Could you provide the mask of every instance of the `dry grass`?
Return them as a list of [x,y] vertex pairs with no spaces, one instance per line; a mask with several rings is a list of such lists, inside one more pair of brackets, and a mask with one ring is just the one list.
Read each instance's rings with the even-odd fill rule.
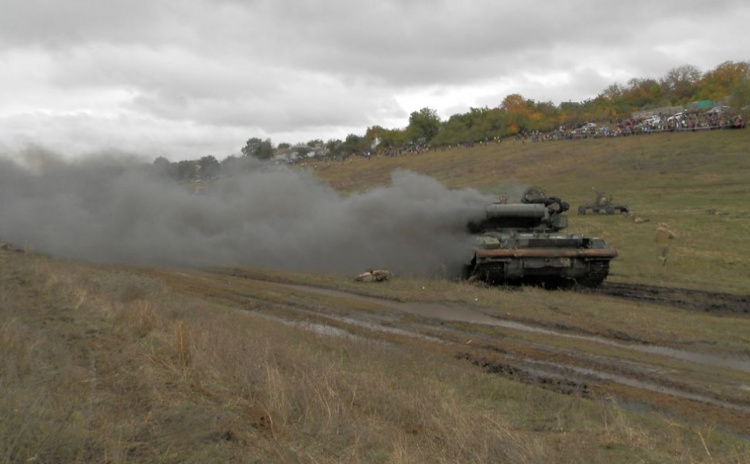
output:
[[749,446],[712,430],[677,423],[658,416],[629,413],[605,401],[594,402],[505,381],[452,359],[417,340],[394,345],[324,336],[262,318],[215,300],[177,291],[165,281],[136,271],[79,265],[31,255],[5,253],[1,255],[2,321],[0,328],[0,382],[4,390],[0,408],[0,462],[158,462],[461,463],[506,462],[748,462]]

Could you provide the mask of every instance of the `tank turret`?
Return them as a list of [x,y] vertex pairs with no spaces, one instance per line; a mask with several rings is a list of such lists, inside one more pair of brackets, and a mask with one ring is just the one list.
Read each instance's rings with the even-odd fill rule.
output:
[[485,217],[482,221],[469,223],[468,228],[476,240],[472,261],[465,267],[465,274],[472,279],[479,279],[491,284],[533,283],[549,288],[569,287],[576,284],[588,287],[595,287],[601,284],[609,274],[609,262],[617,256],[617,252],[602,239],[589,237],[579,234],[562,232],[567,226],[567,218],[563,213],[569,209],[569,204],[556,197],[548,197],[537,186],[526,191],[520,203],[495,203],[485,206]]

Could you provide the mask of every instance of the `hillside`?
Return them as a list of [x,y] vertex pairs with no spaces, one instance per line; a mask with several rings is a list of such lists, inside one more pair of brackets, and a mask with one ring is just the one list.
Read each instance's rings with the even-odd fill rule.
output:
[[[40,462],[435,463],[521,462],[525,463],[750,462],[750,249],[749,130],[540,143],[501,143],[391,158],[351,158],[343,163],[321,163],[312,168],[319,178],[348,194],[388,183],[393,170],[406,169],[427,174],[454,188],[470,187],[489,192],[514,192],[525,185],[538,185],[576,205],[592,200],[591,186],[605,190],[649,222],[637,223],[623,216],[570,215],[570,229],[604,237],[621,252],[602,291],[548,291],[537,288],[490,288],[465,282],[398,276],[384,283],[365,284],[341,274],[289,272],[245,267],[183,268],[95,265],[33,253],[7,245],[0,247],[0,463]],[[658,261],[654,234],[657,223],[666,222],[677,232],[666,267]]]
[[[746,239],[750,232],[750,150],[750,130],[725,130],[693,133],[670,133],[614,138],[528,143],[505,142],[395,157],[351,158],[342,163],[321,163],[314,166],[317,176],[343,191],[363,191],[375,185],[387,184],[393,171],[397,169],[411,170],[429,175],[454,188],[470,187],[494,193],[519,191],[523,186],[540,185],[550,194],[561,197],[572,205],[569,215],[569,230],[603,237],[618,249],[620,256],[613,264],[612,281],[655,283],[666,285],[706,289],[721,289],[743,293],[750,293],[750,246]],[[575,207],[594,201],[593,187],[604,191],[650,222],[637,224],[622,217],[575,216]],[[667,223],[679,236],[672,242],[668,267],[664,268],[656,261],[655,228],[661,222]]]

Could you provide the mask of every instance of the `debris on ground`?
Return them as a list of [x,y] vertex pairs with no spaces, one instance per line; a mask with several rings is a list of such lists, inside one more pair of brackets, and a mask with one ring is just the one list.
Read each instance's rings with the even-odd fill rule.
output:
[[393,276],[389,270],[379,269],[369,269],[355,277],[355,281],[364,282],[381,282],[389,280]]
[[638,224],[643,223],[650,222],[650,219],[641,217],[637,215],[631,211],[622,214],[632,220],[633,222]]
[[5,251],[24,251],[22,250],[17,248],[8,243],[3,241],[4,240],[0,240],[0,250]]
[[728,213],[718,210],[714,208],[711,208],[707,210],[707,214],[712,215],[719,216],[723,216],[728,214]]

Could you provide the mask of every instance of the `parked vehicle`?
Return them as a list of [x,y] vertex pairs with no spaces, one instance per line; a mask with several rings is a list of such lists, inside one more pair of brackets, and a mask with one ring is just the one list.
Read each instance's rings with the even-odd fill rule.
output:
[[628,213],[629,209],[627,205],[613,203],[611,195],[607,196],[604,192],[591,188],[595,192],[596,196],[594,203],[579,206],[577,211],[579,215],[585,215],[589,211],[596,214],[603,213],[610,215],[617,213]]

